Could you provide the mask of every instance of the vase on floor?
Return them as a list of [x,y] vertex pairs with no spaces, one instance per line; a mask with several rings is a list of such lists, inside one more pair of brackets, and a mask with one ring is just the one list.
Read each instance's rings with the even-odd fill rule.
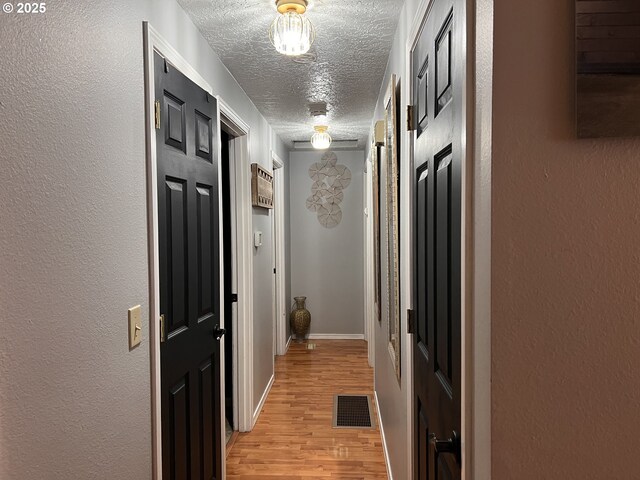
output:
[[297,342],[302,342],[304,338],[309,332],[311,317],[310,312],[305,308],[306,296],[294,297],[295,302],[295,306],[290,315],[290,324],[292,332],[295,334]]

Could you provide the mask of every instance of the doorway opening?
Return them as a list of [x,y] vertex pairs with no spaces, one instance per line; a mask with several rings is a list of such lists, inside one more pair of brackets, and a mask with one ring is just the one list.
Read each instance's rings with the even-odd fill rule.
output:
[[226,332],[224,339],[224,372],[226,381],[224,394],[225,400],[224,420],[225,424],[225,444],[229,449],[238,430],[237,400],[234,389],[236,375],[234,355],[237,335],[237,277],[236,248],[235,183],[235,158],[231,153],[233,149],[233,141],[236,137],[231,130],[225,124],[221,122],[220,137],[221,152],[220,161],[222,200],[222,237],[224,256],[223,261],[223,298]]
[[[219,291],[218,238],[218,144],[219,116],[218,99],[212,95],[210,86],[169,43],[164,40],[147,22],[143,22],[146,123],[148,242],[150,294],[149,304],[150,330],[153,469],[154,478],[169,477],[171,472],[188,475],[200,467],[211,478],[224,478],[224,458],[221,454],[223,436],[220,422],[224,400],[221,391],[221,336]],[[200,421],[204,435],[199,438],[191,437],[191,422]],[[183,344],[195,340],[198,345],[182,356]],[[196,287],[192,296],[184,294],[187,281]],[[194,241],[184,243],[186,229]],[[202,465],[200,452],[206,452],[206,464]],[[187,381],[187,377],[200,378],[200,382]],[[190,443],[201,448],[185,449]],[[178,167],[179,159],[184,160],[184,168]],[[198,399],[205,409],[197,409]],[[201,261],[193,261],[200,253]]]
[[253,428],[252,397],[252,329],[253,291],[252,250],[251,205],[247,200],[249,196],[250,172],[249,145],[250,128],[223,100],[219,99],[220,108],[221,166],[221,219],[223,227],[222,243],[224,248],[223,303],[225,310],[225,327],[227,331],[224,347],[224,361],[225,381],[224,394],[225,406],[224,411],[226,430],[227,449],[231,446],[235,438],[234,432],[247,432]]
[[284,355],[288,348],[290,336],[287,327],[287,314],[285,256],[285,232],[284,217],[285,213],[284,204],[285,199],[284,192],[285,187],[284,162],[276,153],[272,151],[272,159],[274,198],[274,206],[272,220],[274,269],[273,285],[274,301],[273,305],[274,333],[273,352],[278,355]]
[[[215,209],[215,218],[210,219],[201,202],[195,216],[204,215],[212,228],[202,228],[189,237],[196,239],[198,234],[207,235],[207,241],[219,246],[222,251],[210,256],[217,266],[225,257],[222,232],[222,192],[221,173],[218,167],[223,148],[220,143],[221,123],[229,136],[228,145],[230,198],[238,199],[230,211],[235,215],[235,237],[231,237],[231,252],[236,267],[235,283],[238,302],[232,305],[230,320],[226,320],[223,265],[219,265],[212,277],[207,272],[206,279],[221,287],[212,291],[220,311],[213,332],[216,349],[212,363],[217,373],[211,380],[213,409],[207,409],[214,416],[215,465],[211,465],[218,478],[224,478],[226,469],[224,452],[227,382],[231,385],[231,423],[234,429],[244,432],[252,430],[252,328],[253,296],[251,252],[251,207],[247,200],[250,176],[249,143],[250,127],[219,97],[213,95],[211,87],[183,57],[147,23],[143,21],[145,60],[145,88],[147,156],[147,189],[150,277],[151,290],[149,303],[150,329],[152,423],[153,437],[153,473],[155,478],[161,478],[165,456],[173,453],[170,446],[163,446],[163,430],[172,426],[162,411],[172,403],[162,395],[161,345],[165,346],[161,302],[161,269],[160,238],[166,238],[166,215],[162,216],[165,227],[160,228],[160,203],[166,211],[166,201],[159,201],[159,189],[165,187],[159,183],[157,131],[163,133],[162,149],[165,143],[179,154],[196,151],[194,165],[210,165],[208,158],[215,159],[216,178],[207,182],[196,180],[196,191],[202,201],[207,192]],[[187,90],[193,90],[200,101],[213,108],[208,115],[201,114],[209,108],[201,105],[195,115],[186,115],[187,102],[181,105],[159,85],[157,76],[178,75],[185,84],[194,83]],[[168,177],[170,194],[178,200],[181,186],[179,174]],[[231,355],[226,351],[222,333],[226,327],[232,330]],[[178,209],[171,218],[176,229],[185,225],[176,220],[182,210]],[[225,379],[226,361],[230,356],[232,376]],[[181,142],[197,140],[196,145],[181,150]],[[166,340],[177,338],[176,329],[167,333]],[[182,237],[177,235],[171,246],[176,247]],[[198,277],[198,266],[187,269]],[[177,385],[171,392],[178,394],[184,390]],[[189,136],[182,127],[193,130]],[[200,122],[196,130],[193,118]],[[161,115],[158,129],[157,110]],[[156,72],[155,63],[163,67]],[[205,141],[207,132],[211,141]],[[201,251],[196,244],[194,252]],[[204,188],[210,183],[211,191]]]
[[[493,2],[478,5],[462,0],[421,0],[407,39],[404,87],[413,113],[409,135],[405,138],[407,158],[403,181],[409,185],[404,202],[410,206],[411,244],[409,258],[412,287],[410,298],[412,325],[406,360],[412,379],[407,393],[409,461],[416,479],[438,478],[443,474],[449,478],[491,478],[491,343],[490,339],[491,271],[491,82],[493,42]],[[436,468],[424,466],[436,456]]]
[[152,136],[156,143],[156,195],[153,200],[157,210],[157,257],[160,323],[160,383],[162,475],[167,478],[190,478],[198,475],[203,478],[223,479],[221,407],[221,340],[225,332],[221,323],[220,286],[219,202],[218,101],[157,51],[153,55],[155,126]]

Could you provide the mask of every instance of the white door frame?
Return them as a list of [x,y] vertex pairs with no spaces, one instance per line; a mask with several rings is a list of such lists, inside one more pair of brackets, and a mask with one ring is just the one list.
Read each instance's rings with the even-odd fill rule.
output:
[[239,432],[249,432],[253,427],[253,391],[252,387],[253,377],[253,256],[252,210],[250,188],[250,126],[220,97],[219,102],[222,121],[236,137],[233,141],[234,166],[235,181],[234,185],[235,197],[236,232],[235,239],[237,276],[236,285],[238,298],[234,340],[235,351],[233,356],[234,362],[234,419]]
[[[232,257],[229,293],[238,293],[238,268],[237,264],[238,252],[237,220],[236,167],[236,162],[241,161],[241,144],[244,140],[236,135],[242,135],[231,121],[221,114],[221,129],[233,133],[234,137],[229,140],[228,148],[229,174],[229,199],[230,221],[230,243],[232,251],[226,253]],[[239,430],[239,415],[238,401],[239,397],[238,346],[238,302],[231,303],[231,313],[226,316],[232,323],[231,334],[227,328],[226,339],[231,335],[232,359],[231,379],[225,377],[225,382],[232,381],[232,413],[234,430]],[[225,348],[227,343],[225,340]]]
[[287,311],[286,288],[285,236],[284,213],[284,162],[272,149],[271,153],[272,167],[274,175],[274,183],[275,187],[274,194],[274,254],[275,256],[274,263],[276,271],[275,275],[274,310],[276,349],[276,355],[284,355],[287,350],[288,342],[286,324]]
[[[461,381],[463,458],[462,480],[491,480],[491,474],[491,138],[493,39],[493,0],[468,0],[467,5],[467,27],[465,34],[467,61],[464,93],[466,97],[466,135],[464,141],[462,177],[463,188],[461,241],[462,278]],[[412,97],[413,88],[411,52],[415,46],[433,0],[421,0],[407,38],[404,87],[409,102]],[[408,425],[408,465],[413,465],[414,438],[413,339],[409,335],[405,356],[406,371],[410,379],[407,391]],[[413,130],[402,138],[406,169],[403,177],[405,197],[402,201],[413,209],[413,148],[416,134]],[[412,264],[411,235],[406,235],[404,247],[409,254],[408,267],[404,269],[405,285],[412,283]],[[406,292],[407,305],[413,305],[412,292]],[[412,232],[411,216],[409,220]]]
[[363,224],[364,232],[364,267],[365,293],[364,298],[365,304],[364,312],[365,316],[364,321],[364,333],[368,351],[368,362],[370,367],[375,368],[375,291],[374,264],[375,260],[373,233],[373,196],[372,192],[373,186],[373,149],[376,146],[372,146],[365,161],[364,168],[364,187],[363,191],[364,199],[363,203],[364,207],[364,220]]
[[[155,89],[154,72],[154,51],[158,52],[189,79],[213,96],[213,91],[207,82],[146,20],[143,24],[144,63],[146,155],[148,246],[150,292],[149,307],[149,346],[151,365],[152,452],[152,475],[155,480],[162,480],[161,396],[160,335],[159,248],[158,244],[157,159],[154,118]],[[251,327],[253,303],[251,242],[245,242],[249,247],[249,255],[242,249],[238,249],[239,285],[242,289],[238,304],[239,318],[238,338],[245,338],[246,344],[240,341],[239,356],[244,361],[239,367],[242,380],[239,385],[239,427],[251,425],[252,344]],[[249,130],[247,125],[244,144],[242,158],[246,158],[246,162],[237,162],[241,175],[236,174],[238,196],[242,199],[251,198],[247,193],[249,186],[248,138]],[[245,208],[238,204],[238,238],[244,238],[248,219],[248,237],[251,238],[251,225],[250,206]],[[222,419],[225,415],[224,360],[224,342],[220,342],[221,375],[220,396],[220,413]],[[217,95],[218,105],[215,129],[220,130],[220,110],[228,117],[235,115]],[[219,443],[222,447],[222,476],[226,477],[225,432],[222,428]],[[220,255],[223,257],[222,216],[219,216]],[[219,282],[221,299],[224,294],[224,272],[221,267]],[[221,175],[218,175],[218,202],[222,205]],[[220,304],[221,327],[224,327],[224,302]],[[248,409],[249,415],[244,412],[243,405]]]

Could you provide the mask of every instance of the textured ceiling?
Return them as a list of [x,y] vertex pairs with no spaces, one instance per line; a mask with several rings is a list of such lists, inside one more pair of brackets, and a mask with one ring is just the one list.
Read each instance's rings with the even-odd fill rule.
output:
[[316,29],[316,40],[309,54],[298,60],[278,54],[269,42],[268,29],[277,14],[274,0],[177,0],[264,116],[288,145],[295,140],[308,140],[313,133],[314,119],[310,116],[308,106],[310,102],[326,102],[328,106],[327,120],[314,123],[327,123],[330,127],[329,132],[335,140],[358,140],[362,148],[368,134],[403,0],[310,0],[307,14]]

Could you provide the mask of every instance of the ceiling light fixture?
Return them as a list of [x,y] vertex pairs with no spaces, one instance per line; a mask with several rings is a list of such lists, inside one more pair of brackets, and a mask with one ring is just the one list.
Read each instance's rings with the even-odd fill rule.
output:
[[269,33],[271,42],[279,53],[290,56],[297,56],[307,53],[315,39],[315,31],[310,21],[304,16],[307,6],[307,0],[277,0],[276,3],[279,14],[271,25]]
[[332,140],[331,136],[327,132],[329,126],[314,126],[315,132],[311,138],[311,143],[313,148],[321,150],[329,148],[331,144]]

